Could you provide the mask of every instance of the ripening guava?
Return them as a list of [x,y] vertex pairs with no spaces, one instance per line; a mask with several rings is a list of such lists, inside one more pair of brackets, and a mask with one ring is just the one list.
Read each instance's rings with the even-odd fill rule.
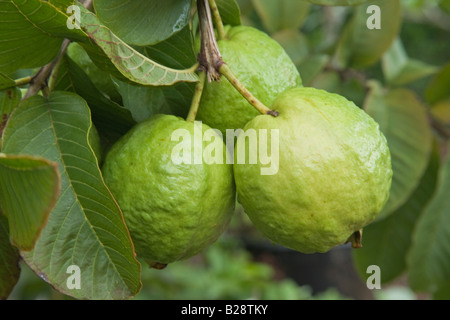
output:
[[[234,171],[238,198],[252,222],[263,234],[274,242],[304,253],[325,252],[336,246],[344,243],[355,232],[372,222],[383,208],[389,196],[392,174],[390,152],[385,138],[379,129],[378,125],[369,115],[342,96],[317,89],[304,87],[287,90],[276,99],[272,109],[279,111],[279,116],[259,115],[252,120],[244,127],[244,132],[254,129],[257,141],[253,142],[259,149],[262,134],[267,135],[268,152],[277,167],[271,174],[263,174],[261,169],[269,166],[262,163],[259,158],[256,164],[252,164],[247,161],[243,164],[234,164]],[[246,151],[252,143],[248,135],[241,134],[238,138],[235,153],[238,153],[239,143],[245,142]],[[274,135],[277,139],[271,142]]]
[[[204,124],[188,122],[181,118],[170,115],[156,115],[136,125],[114,145],[106,156],[102,170],[105,181],[121,208],[138,256],[144,259],[152,266],[160,266],[198,254],[217,239],[228,225],[235,207],[235,189],[232,166],[226,162],[227,150],[220,136],[216,132],[214,137],[223,147],[222,162],[209,164],[205,161],[195,164],[194,154],[202,156],[202,150],[212,142],[203,142],[202,135],[211,128]],[[181,142],[180,135],[173,136],[174,132],[189,135],[187,157],[192,160],[180,163],[178,156],[182,158],[186,154],[176,151]]]

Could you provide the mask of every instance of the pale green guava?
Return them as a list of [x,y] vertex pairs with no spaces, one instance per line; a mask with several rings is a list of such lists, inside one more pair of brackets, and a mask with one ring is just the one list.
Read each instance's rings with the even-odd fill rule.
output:
[[[227,27],[226,39],[217,41],[223,59],[228,65],[236,76],[250,92],[264,104],[270,108],[273,101],[279,94],[287,89],[296,87],[302,84],[299,72],[294,64],[281,45],[264,32],[248,26]],[[250,120],[259,114],[249,103],[246,99],[241,96],[226,78],[222,77],[221,82],[211,82],[206,84],[199,107],[197,118],[212,127],[220,130],[224,136],[227,129],[235,129],[242,128]]]
[[[336,246],[344,243],[355,232],[372,222],[384,206],[389,196],[392,174],[390,154],[386,140],[375,121],[362,110],[342,96],[313,88],[295,88],[282,93],[274,102],[273,109],[279,111],[279,116],[259,115],[252,120],[244,127],[244,132],[255,128],[258,144],[263,131],[259,129],[267,130],[269,148],[268,153],[276,162],[275,152],[279,155],[278,172],[270,175],[262,175],[261,168],[269,167],[258,160],[257,164],[234,164],[234,172],[239,200],[252,222],[263,234],[274,242],[304,253],[325,252]],[[251,141],[241,134],[238,139],[236,148],[245,138],[247,151]],[[277,131],[279,136],[279,148],[270,140]],[[258,152],[261,146],[257,144]]]
[[[213,139],[219,139],[223,147],[223,164],[217,163],[208,164],[204,161],[200,164],[194,164],[194,153],[202,155],[201,150],[212,142],[203,142],[202,135],[210,128],[204,124],[189,122],[171,115],[156,115],[136,125],[112,147],[107,155],[102,169],[105,182],[116,199],[121,208],[138,256],[144,259],[152,266],[160,266],[198,254],[217,239],[227,227],[234,211],[235,201],[235,189],[232,166],[226,163],[227,149],[217,132]],[[192,159],[191,163],[180,163],[174,158],[174,154],[182,157],[183,153],[176,151],[182,142],[179,135],[171,136],[175,132],[188,133],[191,137],[188,157]],[[194,135],[194,125],[197,129],[200,134]]]

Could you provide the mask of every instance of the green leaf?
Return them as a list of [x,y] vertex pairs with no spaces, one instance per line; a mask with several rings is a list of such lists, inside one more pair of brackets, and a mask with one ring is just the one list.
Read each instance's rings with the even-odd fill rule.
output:
[[374,0],[305,0],[311,3],[319,5],[334,6],[351,6],[358,5]]
[[391,213],[404,203],[411,195],[416,188],[428,164],[432,143],[432,135],[425,108],[412,91],[405,89],[396,89],[383,94],[383,89],[376,83],[371,82],[371,90],[366,101],[365,109],[379,124],[381,130],[386,137],[392,158],[393,177],[390,197],[384,209],[380,214],[380,219],[385,217]]
[[[352,18],[347,24],[344,29],[336,51],[334,59],[336,64],[342,68],[351,67],[362,69],[372,65],[378,61],[389,47],[397,36],[399,32],[402,20],[402,13],[400,0],[380,0],[376,1],[372,1],[356,7]],[[380,29],[369,29],[367,25],[368,21],[373,14],[367,12],[367,8],[372,5],[376,5],[379,9]]]
[[28,155],[22,156],[8,155],[0,154],[0,206],[2,211],[8,219],[10,233],[10,237],[12,244],[21,250],[29,251],[33,249],[35,243],[47,221],[48,217],[56,202],[60,191],[60,179],[57,164],[42,158],[33,157]]
[[363,279],[367,276],[367,268],[371,265],[376,265],[380,267],[381,273],[381,282],[386,283],[392,281],[406,271],[407,265],[406,261],[407,257],[407,253],[411,245],[413,232],[418,219],[432,196],[435,190],[439,168],[439,155],[438,157],[437,147],[434,151],[426,172],[424,174],[417,188],[405,204],[400,207],[392,214],[381,221],[377,221],[364,228],[362,241],[363,247],[353,251],[353,259],[357,270]]
[[443,66],[442,68],[431,82],[428,87],[425,94],[428,103],[433,104],[450,97],[450,62]]
[[238,4],[235,0],[216,0],[216,4],[218,8],[222,20],[225,25],[229,25],[234,26],[241,25],[241,15],[240,8]]
[[[193,68],[182,70],[177,70],[164,66],[153,61],[137,51],[120,39],[109,29],[102,25],[95,15],[83,7],[80,7],[81,15],[81,26],[89,36],[101,50],[102,52],[87,49],[88,54],[97,66],[106,71],[111,71],[111,62],[123,77],[139,84],[156,86],[171,85],[175,83],[184,81],[189,82],[198,82],[198,77]],[[102,55],[106,55],[109,61],[102,61]],[[94,54],[98,58],[93,58]]]
[[413,289],[418,291],[435,292],[443,285],[450,283],[450,187],[450,157],[447,153],[447,158],[443,165],[439,175],[438,186],[433,198],[429,204],[418,222],[413,239],[413,244],[408,256],[409,268],[409,281],[410,285]]
[[32,68],[42,66],[54,59],[58,53],[63,39],[65,37],[82,41],[88,38],[80,29],[69,29],[66,24],[67,20],[67,15],[59,11],[51,4],[45,1],[33,0],[0,0],[0,40],[0,70],[7,74],[20,68]]
[[129,44],[143,46],[155,44],[168,38],[185,27],[189,23],[191,0],[166,0],[162,1],[136,0],[131,1],[121,0],[95,0],[94,5],[97,15],[101,22],[120,38],[125,42]]
[[15,82],[14,80],[10,78],[6,75],[0,72],[0,90],[1,90],[15,86]]
[[110,144],[114,142],[129,130],[136,123],[133,119],[130,112],[120,105],[105,96],[96,86],[80,66],[67,56],[62,58],[55,84],[55,90],[67,91],[76,93],[85,99],[91,109],[93,121],[104,137],[108,140]]
[[397,38],[389,50],[383,55],[382,64],[383,72],[388,84],[395,86],[403,85],[433,74],[437,72],[438,68],[417,60],[409,58],[400,39]]
[[[34,96],[24,101],[15,110],[9,120],[3,136],[4,152],[8,154],[27,154],[44,157],[59,164],[61,180],[61,194],[55,207],[51,213],[46,226],[31,252],[22,252],[25,262],[41,277],[62,293],[81,299],[125,299],[136,295],[140,288],[140,265],[136,260],[133,245],[119,208],[103,181],[96,157],[89,143],[88,137],[91,126],[90,111],[85,101],[75,94],[64,92],[53,92],[48,100],[39,96]],[[77,290],[67,287],[68,269],[72,264],[78,266],[81,272],[80,281],[81,288]]]
[[2,216],[0,211],[0,300],[4,300],[8,298],[8,297],[14,288],[19,279],[20,275],[20,271],[19,262],[20,258],[19,253],[17,249],[11,245],[9,237],[8,221],[7,221],[6,217]]
[[306,18],[309,11],[310,4],[308,2],[296,0],[280,0],[276,1],[270,0],[251,0],[266,29],[271,33],[285,29],[297,29],[301,27]]

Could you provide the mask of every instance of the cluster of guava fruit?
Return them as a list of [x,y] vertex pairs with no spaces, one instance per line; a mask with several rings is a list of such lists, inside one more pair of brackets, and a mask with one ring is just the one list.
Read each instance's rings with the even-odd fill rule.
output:
[[[376,122],[362,110],[342,96],[310,87],[303,87],[299,72],[279,43],[263,32],[247,26],[227,27],[227,38],[217,42],[223,59],[249,91],[268,107],[278,112],[278,116],[259,114],[235,89],[226,79],[206,83],[199,107],[197,119],[203,122],[190,122],[172,115],[157,115],[136,125],[112,147],[106,156],[102,170],[105,181],[121,208],[138,256],[156,268],[198,254],[215,241],[226,229],[234,212],[237,199],[256,228],[275,243],[304,253],[325,252],[346,242],[353,234],[374,220],[388,199],[392,175],[390,154],[386,141]],[[227,129],[242,129],[232,151],[225,144]],[[269,154],[273,170],[267,170]],[[265,159],[259,148],[265,148]],[[244,152],[240,162],[238,152]],[[205,159],[208,150],[210,157]]]

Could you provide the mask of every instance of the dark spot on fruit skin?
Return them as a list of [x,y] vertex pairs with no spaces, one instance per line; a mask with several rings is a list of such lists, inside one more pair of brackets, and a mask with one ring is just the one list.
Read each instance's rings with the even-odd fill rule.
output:
[[7,94],[9,99],[12,99],[12,91],[11,90],[7,90]]

